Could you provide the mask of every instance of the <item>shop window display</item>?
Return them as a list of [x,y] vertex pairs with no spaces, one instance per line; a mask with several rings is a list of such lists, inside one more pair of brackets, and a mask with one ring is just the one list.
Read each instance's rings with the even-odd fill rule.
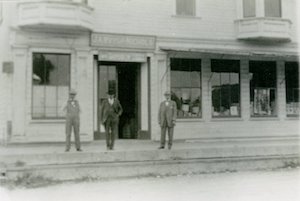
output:
[[299,63],[297,62],[286,62],[285,65],[285,72],[286,92],[286,112],[287,116],[299,116],[299,94],[300,90],[299,85]]
[[257,117],[262,116],[277,116],[276,95],[276,62],[270,61],[250,61],[249,66],[250,80],[250,106],[251,116]]
[[178,118],[197,118],[201,117],[202,110],[201,105],[201,60],[197,59],[189,59],[171,58],[171,98],[176,102],[177,106]]
[[69,85],[70,81],[70,55],[59,54],[41,53],[34,53],[33,56],[32,92],[32,118],[63,118],[64,116],[63,112],[61,109],[63,105],[68,98]]
[[233,60],[211,60],[211,71],[212,73],[210,79],[212,94],[212,117],[233,117],[240,116],[240,72],[239,61]]

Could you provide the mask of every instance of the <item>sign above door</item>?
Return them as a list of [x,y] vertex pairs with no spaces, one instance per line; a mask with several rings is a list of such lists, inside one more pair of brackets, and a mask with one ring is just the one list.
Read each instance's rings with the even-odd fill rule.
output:
[[91,40],[90,42],[93,47],[105,48],[124,49],[132,49],[147,50],[147,51],[151,50],[155,50],[156,44],[156,36],[136,35],[119,34],[99,33],[92,33],[91,36]]

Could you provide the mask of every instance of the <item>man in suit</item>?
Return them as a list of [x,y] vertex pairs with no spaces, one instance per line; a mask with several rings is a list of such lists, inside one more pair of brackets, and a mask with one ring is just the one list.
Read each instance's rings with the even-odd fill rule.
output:
[[73,89],[71,89],[69,93],[69,98],[66,104],[63,108],[63,110],[66,114],[66,147],[65,151],[67,152],[70,150],[71,142],[71,136],[72,128],[74,129],[74,133],[76,150],[78,151],[82,151],[81,149],[79,132],[80,124],[80,111],[81,113],[80,107],[78,102],[75,98],[76,94],[76,91]]
[[109,90],[108,93],[108,98],[104,100],[101,104],[100,120],[102,124],[103,124],[105,128],[106,138],[106,142],[107,150],[113,150],[114,148],[114,144],[115,138],[118,134],[118,130],[119,118],[123,111],[122,107],[118,99],[115,98],[115,91],[113,90]]
[[164,93],[165,97],[166,100],[162,101],[164,102],[161,102],[158,115],[158,121],[161,128],[161,136],[160,145],[159,149],[164,149],[165,145],[166,134],[166,130],[168,130],[168,140],[169,138],[168,145],[168,149],[171,149],[172,146],[173,136],[174,127],[176,122],[177,112],[177,108],[176,103],[172,100],[171,99],[171,93],[168,91]]

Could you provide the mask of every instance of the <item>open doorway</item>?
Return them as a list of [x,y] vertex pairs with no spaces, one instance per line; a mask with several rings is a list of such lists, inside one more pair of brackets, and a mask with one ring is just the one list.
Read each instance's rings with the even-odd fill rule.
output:
[[138,103],[139,105],[138,96],[139,98],[138,89],[138,65],[140,64],[134,63],[122,63],[117,67],[118,77],[118,97],[123,108],[123,113],[120,118],[119,127],[119,138],[126,139],[137,139],[138,123]]
[[[139,77],[140,63],[128,62],[104,62],[100,61],[98,65],[98,107],[101,103],[107,96],[108,89],[112,89],[116,90],[116,95],[120,102],[123,108],[123,113],[120,117],[119,126],[119,133],[116,137],[120,139],[137,139],[137,135],[139,128],[140,114],[139,116],[140,98],[140,79]],[[96,132],[94,139],[101,139],[105,138],[104,128],[100,124],[98,127],[98,132]],[[100,112],[99,108],[97,112]]]

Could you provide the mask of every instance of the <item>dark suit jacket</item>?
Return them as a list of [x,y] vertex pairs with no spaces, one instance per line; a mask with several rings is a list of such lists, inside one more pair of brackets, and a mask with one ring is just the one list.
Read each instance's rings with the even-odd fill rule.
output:
[[170,105],[166,106],[166,101],[161,102],[159,110],[158,119],[158,123],[159,121],[160,126],[164,126],[173,127],[175,125],[175,121],[177,117],[177,107],[175,102],[171,100],[169,100],[169,104]]
[[119,118],[123,111],[122,107],[119,101],[120,100],[114,99],[114,102],[111,106],[109,103],[108,99],[104,99],[102,103],[100,109],[100,120],[102,124],[104,124],[109,116],[111,116],[114,121],[118,122]]

